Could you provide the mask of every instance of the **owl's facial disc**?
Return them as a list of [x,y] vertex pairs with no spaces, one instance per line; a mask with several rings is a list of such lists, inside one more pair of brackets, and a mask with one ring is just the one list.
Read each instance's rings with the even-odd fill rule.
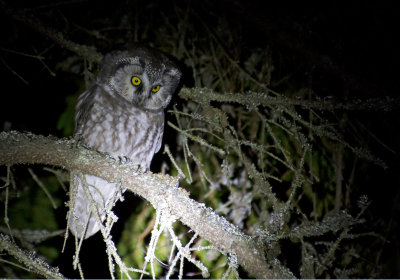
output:
[[[120,53],[116,53],[119,57],[110,69],[109,73],[105,72],[99,76],[103,77],[107,74],[108,82],[105,89],[112,94],[117,95],[129,102],[128,104],[146,109],[155,110],[159,110],[164,108],[169,104],[172,95],[178,85],[181,74],[174,64],[170,62],[167,58],[161,55],[139,49],[134,52]],[[112,56],[106,56],[111,61]]]
[[133,93],[129,94],[125,94],[124,96],[128,97],[129,101],[130,101],[137,105],[141,106],[145,106],[146,104],[146,100],[150,99],[150,98],[160,90],[161,86],[160,84],[157,84],[153,86],[149,85],[149,80],[148,76],[144,73],[140,74],[135,74],[130,78],[131,88],[127,91]]

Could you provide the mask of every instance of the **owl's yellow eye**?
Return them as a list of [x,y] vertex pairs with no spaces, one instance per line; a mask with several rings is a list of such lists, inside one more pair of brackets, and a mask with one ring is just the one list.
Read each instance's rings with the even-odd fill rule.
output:
[[131,79],[131,81],[132,85],[137,86],[139,86],[141,83],[141,79],[139,77],[135,76],[134,75]]
[[155,93],[159,91],[160,87],[160,85],[157,85],[152,88],[152,92]]

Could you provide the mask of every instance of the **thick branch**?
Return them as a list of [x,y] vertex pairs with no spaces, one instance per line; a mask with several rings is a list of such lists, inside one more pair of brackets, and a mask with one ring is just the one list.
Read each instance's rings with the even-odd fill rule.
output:
[[251,238],[242,233],[225,219],[217,215],[212,209],[189,198],[188,194],[178,186],[178,179],[165,175],[148,173],[142,174],[135,165],[129,163],[124,164],[110,157],[95,151],[90,150],[78,145],[74,140],[61,139],[14,132],[1,132],[0,137],[0,165],[27,164],[44,164],[58,166],[68,170],[79,170],[85,173],[98,176],[112,182],[121,182],[124,187],[129,189],[149,201],[157,209],[166,203],[171,212],[183,223],[195,231],[205,239],[227,252],[236,254],[242,267],[257,278],[277,278],[282,276],[270,269],[266,262],[263,252]]

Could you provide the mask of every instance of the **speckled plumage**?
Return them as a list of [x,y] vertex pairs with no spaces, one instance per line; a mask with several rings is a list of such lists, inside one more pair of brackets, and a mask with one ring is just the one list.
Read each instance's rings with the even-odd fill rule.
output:
[[[75,118],[76,126],[74,136],[88,146],[99,151],[108,153],[115,157],[126,157],[148,170],[154,154],[160,149],[164,126],[164,111],[178,85],[181,74],[176,65],[163,54],[152,49],[136,46],[132,46],[124,51],[115,51],[105,56],[101,64],[99,73],[94,84],[79,97]],[[99,227],[93,214],[88,218],[90,206],[80,180],[77,176],[74,180],[77,191],[69,226],[74,235],[82,237],[87,219],[88,223],[85,238],[90,237],[98,231]],[[92,196],[96,202],[98,210],[103,222],[106,216],[105,207],[113,206],[122,193],[115,183],[111,183],[92,175],[84,175]],[[134,85],[132,80],[134,76],[141,80],[140,85]],[[157,87],[159,86],[158,92],[153,92]]]

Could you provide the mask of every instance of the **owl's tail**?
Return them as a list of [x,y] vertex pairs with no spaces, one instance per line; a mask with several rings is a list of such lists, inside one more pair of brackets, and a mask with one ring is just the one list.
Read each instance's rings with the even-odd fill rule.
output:
[[[100,218],[102,225],[107,215],[115,204],[118,198],[121,198],[122,192],[120,187],[115,183],[111,183],[101,178],[90,175],[84,175],[85,184],[87,185],[88,195],[83,186],[82,181],[78,176],[74,176],[73,185],[70,192],[71,199],[70,202],[71,203],[69,215],[69,228],[75,237],[76,235],[80,240],[83,235],[85,239],[88,238],[96,233],[100,230],[100,225],[96,216]],[[112,226],[107,224],[104,226]],[[94,205],[90,202],[93,201]]]

